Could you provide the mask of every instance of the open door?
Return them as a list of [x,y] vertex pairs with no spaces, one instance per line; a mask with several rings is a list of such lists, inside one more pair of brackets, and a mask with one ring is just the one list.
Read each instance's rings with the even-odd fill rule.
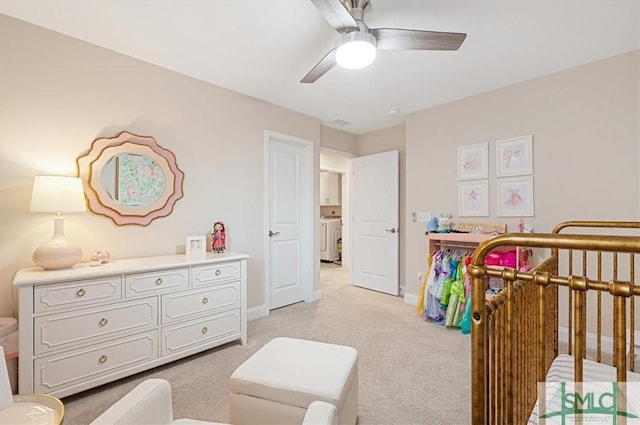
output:
[[354,285],[394,295],[399,295],[399,151],[391,151],[352,159],[353,172],[352,211],[353,234],[352,265],[352,281]]

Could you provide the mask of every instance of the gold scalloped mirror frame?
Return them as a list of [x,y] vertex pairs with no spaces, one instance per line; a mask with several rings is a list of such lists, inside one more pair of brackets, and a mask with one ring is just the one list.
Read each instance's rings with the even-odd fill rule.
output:
[[[78,176],[82,178],[89,209],[94,213],[108,217],[118,226],[127,225],[134,225],[147,226],[155,219],[167,216],[171,213],[176,202],[183,197],[183,186],[184,174],[177,165],[175,155],[170,151],[160,146],[153,137],[137,135],[123,131],[113,138],[98,138],[93,141],[89,150],[77,158]],[[123,153],[137,154],[146,156],[156,163],[163,173],[164,177],[164,189],[161,195],[155,200],[147,205],[133,206],[122,205],[112,199],[105,189],[101,181],[102,170],[112,157]]]

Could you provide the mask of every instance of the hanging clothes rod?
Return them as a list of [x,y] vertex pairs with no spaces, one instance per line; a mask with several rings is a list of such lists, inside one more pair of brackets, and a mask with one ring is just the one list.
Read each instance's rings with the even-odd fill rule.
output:
[[433,241],[434,245],[442,249],[450,249],[448,248],[463,249],[472,251],[477,248],[478,244],[477,242],[473,242],[441,241]]

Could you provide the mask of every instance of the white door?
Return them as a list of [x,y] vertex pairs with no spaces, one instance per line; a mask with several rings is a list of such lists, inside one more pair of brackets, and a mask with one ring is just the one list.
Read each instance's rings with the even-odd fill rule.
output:
[[354,285],[394,295],[399,295],[399,157],[398,150],[352,159],[353,171],[352,211],[353,223],[352,268],[352,280]]
[[266,132],[267,154],[267,205],[268,213],[266,234],[268,239],[266,274],[267,278],[268,310],[274,309],[308,299],[312,290],[313,280],[312,223],[313,188],[312,171],[312,142],[270,132]]

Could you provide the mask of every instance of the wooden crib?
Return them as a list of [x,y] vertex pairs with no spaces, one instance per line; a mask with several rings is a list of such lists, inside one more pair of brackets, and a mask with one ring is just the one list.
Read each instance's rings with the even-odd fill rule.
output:
[[[592,381],[586,375],[594,366],[608,368],[602,358],[608,356],[615,367],[608,376],[619,382],[627,382],[627,372],[635,381],[639,375],[635,375],[636,331],[640,325],[635,303],[640,295],[640,284],[634,271],[640,262],[640,222],[584,222],[576,221],[559,224],[551,234],[503,234],[487,240],[476,249],[468,271],[472,278],[472,424],[527,424],[537,410],[538,382],[549,382],[548,374],[562,362],[571,364],[563,381]],[[483,266],[485,258],[491,250],[514,246],[542,251],[549,257],[529,272]],[[502,278],[505,282],[504,290],[487,301],[485,291],[488,277]],[[570,228],[579,234],[562,234]],[[537,423],[537,415],[532,422]]]

